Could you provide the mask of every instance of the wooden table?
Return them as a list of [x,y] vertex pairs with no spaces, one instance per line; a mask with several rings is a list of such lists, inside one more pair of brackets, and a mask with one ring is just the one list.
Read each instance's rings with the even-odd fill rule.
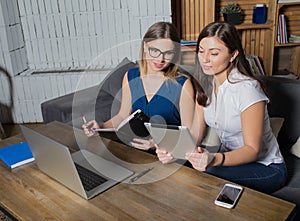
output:
[[[153,165],[153,170],[141,178],[133,185],[126,182],[119,184],[90,200],[85,200],[51,178],[39,171],[35,163],[28,164],[10,171],[1,165],[0,170],[0,205],[20,220],[153,220],[256,220],[284,220],[289,219],[294,210],[295,205],[289,202],[245,188],[243,193],[236,207],[230,210],[214,205],[214,199],[227,181],[208,175],[176,163],[164,165],[157,161],[156,156],[107,140],[102,141],[101,137],[86,138],[80,130],[74,130],[69,126],[55,122],[37,128],[40,132],[74,149],[85,146],[89,149],[100,154],[105,157],[117,161],[137,173]],[[0,141],[0,148],[23,140],[22,134]]]

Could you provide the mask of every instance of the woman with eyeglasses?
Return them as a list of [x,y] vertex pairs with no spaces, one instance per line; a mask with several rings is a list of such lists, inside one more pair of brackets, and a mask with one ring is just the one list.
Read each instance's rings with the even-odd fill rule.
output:
[[[124,76],[122,84],[122,99],[119,113],[106,122],[100,125],[94,120],[83,125],[84,130],[87,136],[91,136],[94,132],[87,128],[107,128],[116,127],[125,117],[139,109],[149,116],[151,122],[169,125],[183,125],[190,128],[192,124],[194,110],[195,106],[194,99],[194,92],[192,84],[189,78],[178,71],[178,65],[180,58],[180,39],[176,29],[171,23],[165,22],[159,22],[152,25],[145,34],[141,43],[139,67],[129,70]],[[133,147],[144,150],[147,150],[154,146],[153,141],[139,138],[134,138],[131,143]]]

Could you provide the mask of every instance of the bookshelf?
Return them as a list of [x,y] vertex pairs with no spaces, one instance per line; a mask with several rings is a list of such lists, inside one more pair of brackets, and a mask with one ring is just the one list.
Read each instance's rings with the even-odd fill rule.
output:
[[[287,31],[288,35],[292,34],[296,35],[300,35],[300,0],[296,3],[295,0],[280,0],[281,4],[276,0],[241,0],[237,2],[243,12],[243,22],[239,25],[236,26],[240,33],[244,50],[247,55],[256,55],[263,63],[264,72],[268,75],[273,75],[277,70],[279,62],[289,63],[289,71],[299,76],[300,76],[300,43],[279,44],[277,40],[278,14],[283,13],[287,18]],[[196,27],[203,27],[213,21],[224,21],[223,16],[220,9],[227,4],[236,2],[232,0],[195,0],[196,4],[203,6],[192,13],[188,14],[188,19],[194,21],[187,23],[183,18],[187,16],[186,12],[182,12],[181,17],[182,21],[181,26]],[[267,20],[265,24],[253,24],[252,19],[253,9],[256,4],[265,4],[267,8]],[[196,40],[201,29],[191,28],[187,29],[181,29],[181,35],[183,40]],[[193,63],[194,56],[192,56],[191,49],[183,49],[184,63]],[[181,0],[180,2],[182,10],[191,9],[188,7],[182,7],[191,1],[187,0]],[[281,57],[281,50],[290,51],[290,55]],[[205,16],[209,14],[211,16]]]
[[[300,1],[296,2],[296,1],[291,2],[291,1],[284,2],[280,1],[277,5],[275,17],[277,18],[275,21],[275,33],[279,32],[278,31],[278,20],[279,14],[284,14],[286,20],[287,32],[288,36],[292,34],[300,36]],[[274,64],[279,65],[281,61],[282,57],[278,56],[282,50],[290,50],[290,56],[286,56],[285,61],[289,59],[290,65],[290,72],[291,72],[300,77],[300,63],[299,65],[300,57],[300,43],[292,43],[280,44],[277,40],[277,34],[274,37]]]
[[[275,20],[276,4],[275,0],[242,0],[237,2],[240,7],[241,7],[243,15],[242,22],[240,25],[236,25],[236,27],[239,31],[242,40],[242,44],[246,55],[251,55],[258,56],[261,61],[263,61],[263,66],[264,72],[268,75],[272,75],[273,64],[274,42],[274,28]],[[266,23],[262,24],[253,24],[252,21],[253,9],[256,4],[262,4],[266,5],[267,9],[267,19]],[[215,7],[216,21],[224,21],[223,16],[221,12],[222,7],[233,2],[232,0],[215,0]]]

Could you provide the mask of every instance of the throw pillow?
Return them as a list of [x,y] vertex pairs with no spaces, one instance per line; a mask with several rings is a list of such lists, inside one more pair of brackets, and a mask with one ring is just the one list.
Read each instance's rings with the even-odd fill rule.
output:
[[278,134],[283,124],[284,120],[284,118],[275,117],[271,117],[273,118],[270,118],[270,124],[272,131],[276,138],[278,137]]
[[291,153],[297,157],[300,158],[300,137],[298,137],[297,141],[292,147],[290,150]]
[[107,121],[113,116],[118,113],[120,107],[121,101],[121,92],[123,76],[128,70],[133,68],[137,66],[137,64],[131,61],[127,58],[124,58],[107,76],[102,82],[99,88],[99,92],[97,100],[95,109],[96,113],[96,120],[101,123]]
[[107,75],[107,76],[103,81],[101,87],[101,92],[104,91],[108,93],[114,97],[120,90],[122,86],[122,82],[124,74],[130,69],[134,68],[137,64],[131,61],[126,57]]

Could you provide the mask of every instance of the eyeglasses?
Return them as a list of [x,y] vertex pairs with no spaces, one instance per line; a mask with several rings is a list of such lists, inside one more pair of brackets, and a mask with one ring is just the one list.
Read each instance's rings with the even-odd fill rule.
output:
[[171,50],[163,52],[160,50],[154,47],[150,47],[148,48],[149,54],[150,56],[154,58],[158,58],[162,53],[163,57],[163,60],[171,60],[173,59],[175,55],[175,51]]

